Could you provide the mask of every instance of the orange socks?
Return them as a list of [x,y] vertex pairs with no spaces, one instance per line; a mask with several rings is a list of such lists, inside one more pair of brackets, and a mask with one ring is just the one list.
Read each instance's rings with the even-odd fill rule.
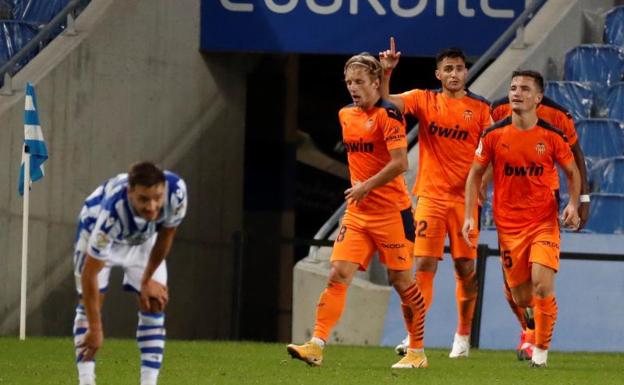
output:
[[512,311],[517,318],[523,330],[527,330],[527,322],[524,315],[524,309],[518,306],[514,301],[510,290],[506,283],[504,283],[504,293],[508,303]]
[[323,341],[327,341],[331,330],[340,317],[344,308],[345,304],[348,285],[342,283],[329,281],[327,288],[321,293],[317,307],[316,322],[313,336],[322,339]]
[[406,328],[408,331],[410,338],[409,348],[414,349],[423,349],[424,345],[424,334],[425,312],[425,303],[417,284],[415,283],[403,292],[398,292],[402,301],[402,307]]
[[423,298],[425,303],[425,312],[429,309],[433,299],[433,282],[435,274],[434,272],[426,271],[418,271],[417,269],[415,276],[416,282]]
[[554,294],[552,294],[543,298],[536,296],[534,297],[535,307],[534,306],[535,329],[535,345],[540,349],[547,350],[551,341],[553,332],[557,317],[558,308]]
[[472,323],[478,292],[477,288],[476,273],[473,271],[471,275],[464,277],[455,274],[456,282],[456,295],[458,315],[458,321],[457,334],[459,335],[466,336],[471,334]]

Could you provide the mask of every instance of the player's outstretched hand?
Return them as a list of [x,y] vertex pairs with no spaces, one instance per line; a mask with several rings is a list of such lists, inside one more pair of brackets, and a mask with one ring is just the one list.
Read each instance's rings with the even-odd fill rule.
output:
[[103,333],[102,329],[93,330],[89,328],[85,335],[83,340],[78,346],[81,350],[79,354],[78,361],[82,362],[93,361],[96,354],[99,349],[103,343]]
[[474,218],[467,218],[469,219],[465,219],[462,229],[462,235],[464,239],[465,242],[472,248],[476,247],[475,246],[470,238],[470,233],[474,231],[475,226],[474,222]]
[[581,220],[578,214],[578,207],[573,204],[569,203],[564,209],[561,216],[561,220],[564,227],[570,228],[574,230],[578,230],[581,224]]
[[391,70],[395,68],[398,64],[402,52],[396,52],[396,45],[394,37],[390,37],[390,49],[380,52],[379,55],[380,62],[384,70]]
[[160,309],[164,309],[168,301],[168,288],[164,285],[154,280],[150,280],[141,285],[141,291],[140,295],[141,307],[144,309],[152,309],[153,307],[150,302],[152,301],[156,301]]

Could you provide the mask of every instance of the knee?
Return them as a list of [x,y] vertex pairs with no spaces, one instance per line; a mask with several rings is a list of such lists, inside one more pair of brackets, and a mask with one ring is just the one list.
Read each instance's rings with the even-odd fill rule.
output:
[[455,272],[460,279],[469,277],[474,276],[475,268],[474,260],[463,258],[461,259],[458,259],[454,261]]
[[391,276],[389,280],[391,285],[400,293],[403,292],[409,288],[414,282],[410,274],[405,274],[403,275],[395,275]]
[[533,291],[535,295],[541,298],[543,298],[549,296],[553,291],[552,285],[549,284],[544,282],[543,282],[538,281],[533,283]]
[[348,285],[351,281],[353,276],[354,275],[342,269],[336,268],[332,268],[329,275],[328,280],[330,282],[336,282]]

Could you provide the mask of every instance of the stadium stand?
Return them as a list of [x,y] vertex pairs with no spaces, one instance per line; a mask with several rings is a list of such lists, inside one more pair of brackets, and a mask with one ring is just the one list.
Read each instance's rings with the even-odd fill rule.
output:
[[624,140],[623,127],[620,121],[612,119],[585,119],[577,122],[576,125],[580,145],[586,157],[591,157],[595,159],[599,159],[618,156],[623,154],[624,148]]
[[607,117],[619,120],[624,122],[624,82],[618,82],[613,85],[608,89],[606,99]]
[[599,181],[595,185],[592,191],[603,193],[613,193],[624,194],[624,156],[620,156],[616,157],[603,159],[597,162],[591,169],[592,179]]
[[606,15],[605,20],[604,36],[603,37],[605,43],[608,44],[617,45],[624,48],[624,6],[618,6],[609,11]]
[[614,45],[594,44],[583,44],[572,49],[565,55],[564,72],[564,80],[583,82],[590,86],[594,93],[594,105],[595,115],[602,117],[606,116],[606,93],[609,86],[622,80],[622,75],[624,72],[624,49]]
[[545,94],[556,102],[566,107],[572,115],[575,121],[591,118],[592,108],[594,104],[594,94],[589,85],[574,81],[547,81],[545,87]]
[[[15,55],[31,40],[60,12],[68,5],[70,0],[0,0],[0,68]],[[50,34],[39,42],[38,46],[29,53],[8,71],[13,74],[24,66],[53,39],[64,30],[66,25],[62,24]],[[83,0],[74,11],[74,15],[78,14],[88,4],[89,0]],[[0,73],[0,86],[3,82]]]
[[592,202],[590,208],[589,220],[585,228],[588,231],[599,233],[624,233],[624,216],[620,214],[624,211],[624,194],[602,193],[594,193],[590,195]]
[[610,85],[620,81],[624,72],[624,49],[614,45],[588,44],[583,44],[572,49],[565,55],[564,76],[565,80],[585,82],[595,82]]

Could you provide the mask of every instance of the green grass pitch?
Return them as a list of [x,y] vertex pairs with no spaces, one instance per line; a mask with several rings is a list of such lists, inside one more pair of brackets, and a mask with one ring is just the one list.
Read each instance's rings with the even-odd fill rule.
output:
[[[389,367],[399,359],[391,348],[330,346],[325,349],[323,367],[312,368],[299,361],[291,359],[286,352],[285,344],[235,342],[179,341],[171,340],[166,344],[164,364],[159,385],[244,384],[334,385],[391,384],[547,384],[624,384],[624,354],[551,352],[547,369],[530,369],[526,362],[517,361],[513,351],[473,350],[469,359],[450,360],[446,350],[427,349],[430,367],[426,369],[393,370]],[[0,385],[20,385],[77,384],[71,338],[29,338],[23,343],[12,337],[1,337],[0,342]],[[113,385],[138,384],[138,349],[134,340],[107,339],[97,358],[98,385]]]

